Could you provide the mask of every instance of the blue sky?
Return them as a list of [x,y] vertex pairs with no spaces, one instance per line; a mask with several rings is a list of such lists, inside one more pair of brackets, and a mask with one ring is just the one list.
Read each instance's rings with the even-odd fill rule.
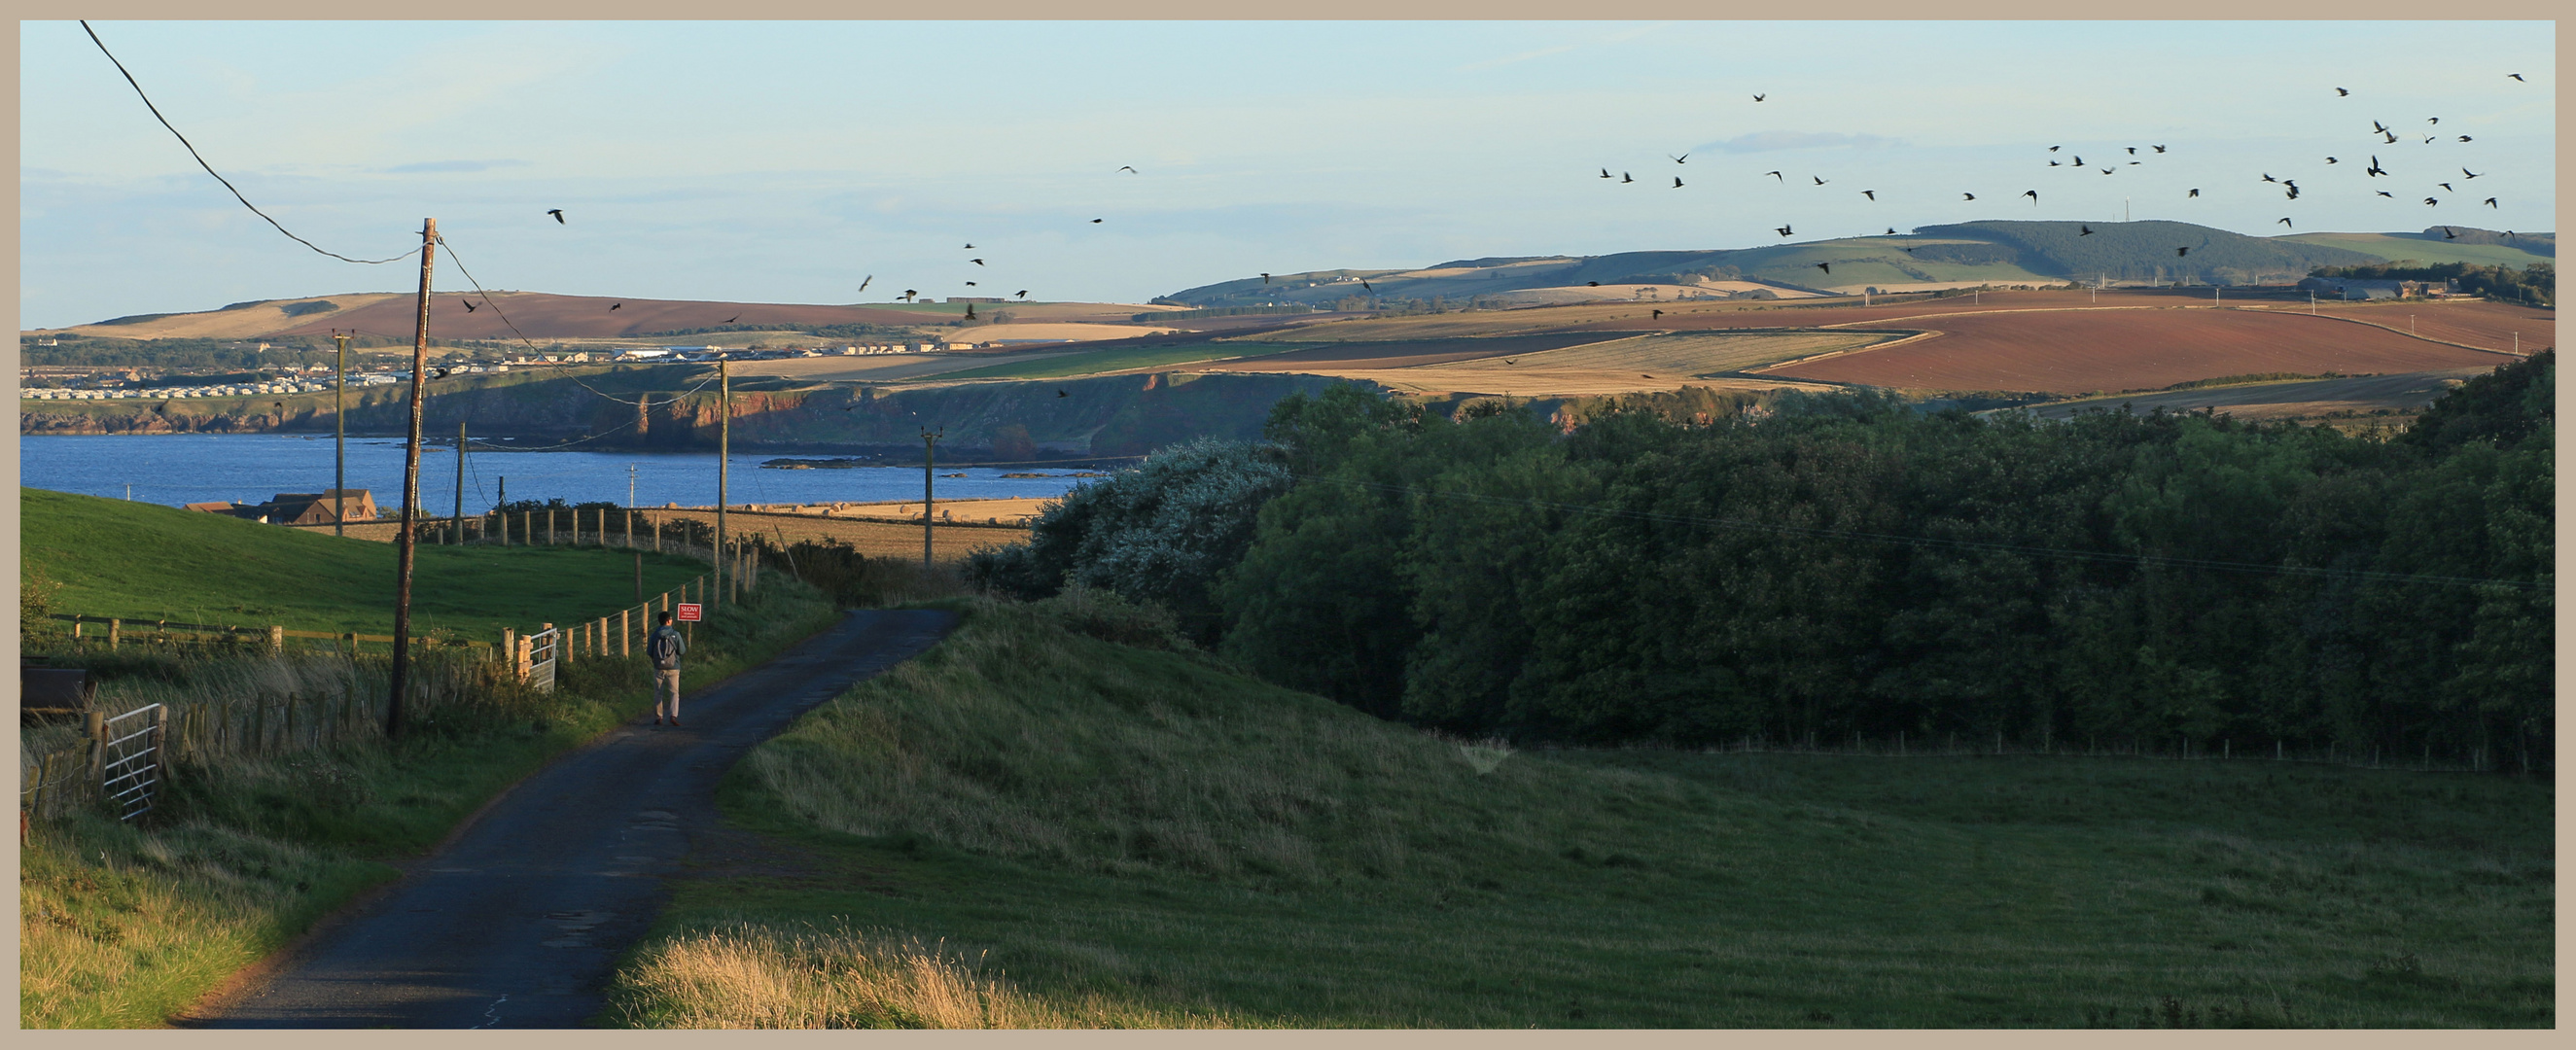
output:
[[[1986,218],[2179,219],[2247,232],[2417,230],[2435,222],[2554,231],[2554,25],[2528,22],[1767,23],[1143,22],[336,23],[108,22],[92,23],[166,114],[250,199],[323,248],[362,258],[402,253],[430,215],[484,287],[635,297],[831,303],[879,300],[908,286],[938,295],[1031,288],[1031,298],[1131,301],[1262,271],[1417,266],[1459,257],[1754,246],[1791,223],[1801,240]],[[21,23],[21,327],[49,327],[245,300],[410,287],[415,270],[329,261],[278,235],[203,173],[72,22]],[[2392,175],[2372,181],[2360,171],[2374,153]],[[2259,177],[2298,179],[2296,202]],[[439,287],[465,286],[442,259]],[[2089,170],[2045,166],[2083,154]]]

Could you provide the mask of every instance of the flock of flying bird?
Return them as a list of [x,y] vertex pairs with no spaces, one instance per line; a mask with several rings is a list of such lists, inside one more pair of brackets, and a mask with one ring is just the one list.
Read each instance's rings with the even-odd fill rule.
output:
[[[2136,157],[2152,158],[2169,152],[2166,144],[2150,144],[2151,153],[2141,155],[2137,146],[2128,146],[2109,166],[2097,166],[2101,176],[2116,175],[2122,168],[2146,164]],[[2046,152],[2054,155],[2047,160],[2047,166],[2080,172],[2090,167],[2082,156],[2052,144]],[[2287,200],[2298,200],[2303,193],[2294,178],[2278,178],[2265,171],[2259,181],[2281,185]],[[2396,144],[2400,139],[2388,125],[2373,119],[2373,135],[2387,144]],[[1623,171],[1614,176],[1606,166],[1600,167],[1597,178],[1630,185],[1637,181],[1631,172]],[[2364,172],[2367,178],[2393,177],[2374,154]],[[1776,184],[1785,185],[1785,171],[1772,169],[1756,177],[1773,177]],[[1773,229],[1783,239],[1794,236],[1793,224],[1787,223]],[[1810,188],[1824,187],[1834,181],[1810,173]],[[2464,166],[2460,169],[2464,183],[2490,173],[2473,172]],[[2030,199],[2034,207],[2039,205],[2040,191],[2030,188],[2019,195]],[[1686,164],[1690,153],[1665,155],[1677,165]],[[2446,192],[2459,193],[2451,181],[2432,182]],[[2423,137],[2421,145],[2433,145],[2444,137],[2436,134]],[[1857,191],[1873,203],[1877,200],[1875,189],[1861,189]],[[2423,205],[2436,207],[2441,201],[2437,196],[2425,196]],[[2473,143],[2473,135],[2456,134],[2455,143]],[[2089,236],[2096,232],[2089,225],[2079,225],[2079,236]],[[2481,203],[2492,208],[2499,208],[2498,199],[2489,195]],[[2348,88],[2335,87],[2336,99],[2353,95]],[[1675,175],[1669,188],[1685,188],[1685,180]],[[2186,200],[2202,196],[2199,187],[2186,190]],[[2176,257],[2186,257],[2193,246],[2176,247]],[[1976,193],[1962,191],[1962,202],[1978,200]],[[2295,229],[2292,217],[2278,218],[2277,223]],[[2339,157],[2328,155],[2323,161],[2330,166],[2342,163]],[[1812,265],[1830,275],[1830,263],[1821,262]],[[2516,82],[2528,83],[2521,73],[2506,74]],[[2429,127],[2440,125],[2439,116],[2425,118]],[[2445,239],[2457,239],[2457,233],[2444,226]],[[2390,191],[2374,191],[2378,197],[2396,199]],[[1768,94],[1754,94],[1753,101],[1764,102]],[[1885,235],[1897,236],[1896,227],[1889,226]],[[1904,248],[1911,255],[1916,249]]]
[[[2166,144],[2149,144],[2150,153],[2141,155],[2137,146],[2129,146],[2107,166],[2089,165],[2082,156],[2055,144],[2046,148],[2050,155],[2046,166],[2079,172],[2095,167],[2104,176],[2115,175],[2124,167],[2145,165],[2146,160],[2169,153]],[[2259,181],[2282,186],[2286,200],[2299,200],[2303,193],[2295,178],[2278,177],[2263,171]],[[2373,136],[2392,146],[2401,138],[2387,124],[2373,119]],[[2374,153],[2363,171],[2366,178],[2394,177]],[[1631,172],[1624,171],[1615,176],[1603,165],[1597,178],[1630,185],[1637,181]],[[910,303],[923,294],[917,289],[905,289],[896,299]],[[1780,185],[1787,183],[1784,170],[1771,170],[1756,177],[1772,177]],[[1827,186],[1834,181],[1809,173],[1811,189]],[[1787,223],[1773,229],[1783,239],[1794,236],[1793,224]],[[2040,202],[2039,190],[2029,188],[2019,195],[2030,199],[2035,208]],[[2461,181],[2473,180],[2490,173],[2474,172],[2463,165]],[[567,222],[562,208],[544,211],[561,225]],[[1686,165],[1690,153],[1665,155],[1677,165]],[[2451,193],[2459,193],[2451,181],[2437,181],[2431,184]],[[2438,133],[2423,136],[2421,145],[2434,145],[2444,137]],[[1877,201],[1877,189],[1865,188],[1857,191],[1871,202]],[[2455,134],[2455,145],[2473,142],[2471,134]],[[1141,174],[1131,165],[1122,165],[1112,173]],[[2351,90],[2335,86],[2335,98],[2351,98]],[[2480,202],[2491,208],[2499,207],[2498,198],[2489,195]],[[2427,206],[2438,206],[2442,199],[2428,195],[2421,202]],[[2192,187],[2186,191],[2186,199],[2199,199],[2202,190]],[[2079,236],[2090,236],[2096,232],[2088,225],[2079,224]],[[2177,246],[2176,257],[2187,257],[2193,246]],[[2335,155],[2324,156],[2326,165],[2339,165],[2344,162]],[[1684,179],[1674,175],[1670,189],[1685,188]],[[983,257],[971,257],[965,262],[980,267],[987,265]],[[1977,201],[1976,193],[1962,191],[1962,202]],[[968,320],[978,319],[971,301],[964,316]],[[2276,221],[2295,230],[2294,219],[2285,216]],[[1813,265],[1830,276],[1830,262],[1820,262]],[[874,278],[871,273],[857,289],[863,293]],[[2439,116],[2426,117],[2427,127],[2439,126]],[[1767,93],[1752,94],[1754,103],[1767,101]],[[2510,80],[2527,83],[2521,73],[2509,73]],[[2378,197],[2396,199],[2390,191],[2373,191]],[[2446,239],[2457,239],[2457,234],[2444,226]],[[1023,302],[1030,293],[1025,289],[1014,293]],[[1263,284],[1269,283],[1274,274],[1260,273]],[[464,304],[470,314],[478,307],[468,300]],[[978,281],[964,280],[964,287],[978,287]],[[1897,236],[1896,227],[1889,226],[1885,235]],[[976,245],[967,241],[962,250],[976,250]],[[1360,283],[1372,293],[1374,289],[1364,278]],[[622,309],[622,302],[610,305],[609,311]],[[1093,218],[1089,224],[1102,224],[1105,219]],[[730,324],[740,319],[739,315],[722,323]],[[1904,248],[1910,255],[1916,249]]]

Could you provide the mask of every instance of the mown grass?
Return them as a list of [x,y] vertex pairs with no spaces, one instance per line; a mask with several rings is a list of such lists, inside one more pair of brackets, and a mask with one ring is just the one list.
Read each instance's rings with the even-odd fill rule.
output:
[[[398,550],[393,545],[268,526],[226,516],[21,487],[22,566],[43,572],[59,589],[51,600],[56,611],[99,616],[374,634],[391,633]],[[636,604],[635,555],[624,551],[572,548],[420,545],[416,551],[411,629],[419,635],[444,629],[475,640],[496,641],[503,628],[529,630],[541,622],[570,623]],[[709,570],[703,561],[644,552],[644,593],[659,594]]]
[[937,374],[939,380],[998,378],[1034,379],[1075,377],[1102,373],[1259,356],[1316,345],[1253,342],[1247,343],[1208,343],[1177,347],[1122,348],[1069,354],[1032,362],[999,364]]
[[[572,660],[562,668],[556,693],[515,695],[433,714],[396,744],[377,741],[275,757],[179,767],[169,798],[134,826],[89,812],[37,825],[21,856],[21,1026],[82,1028],[156,1026],[357,894],[398,874],[397,864],[434,844],[493,795],[554,757],[651,706],[648,673],[639,659]],[[747,602],[719,607],[697,628],[683,686],[694,689],[750,666],[837,619],[837,612],[813,590],[773,575]],[[115,707],[120,691],[157,689],[169,676],[207,682],[270,675],[228,675],[189,659],[135,657],[101,688],[101,705]]]
[[841,996],[863,983],[811,931],[861,931],[870,943],[942,943],[1063,1025],[1618,1027],[2550,1026],[2554,1024],[2552,792],[2545,783],[2250,761],[1530,751],[1438,739],[1247,678],[1202,655],[1119,645],[1064,629],[1100,618],[973,601],[966,624],[934,650],[819,709],[736,768],[722,796],[732,820],[802,859],[799,872],[714,871],[687,883],[619,981],[611,1024],[838,1024],[832,1015],[735,1012],[647,961],[723,942]]

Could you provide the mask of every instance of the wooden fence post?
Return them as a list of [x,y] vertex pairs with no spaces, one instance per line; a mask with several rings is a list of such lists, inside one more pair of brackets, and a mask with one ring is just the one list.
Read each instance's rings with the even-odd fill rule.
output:
[[121,619],[111,618],[108,622],[108,641],[111,651],[116,650],[121,643]]
[[95,783],[103,774],[106,742],[105,715],[102,711],[92,710],[85,713],[85,734],[89,742],[89,764],[88,777]]
[[271,625],[268,629],[268,643],[270,654],[275,657],[283,654],[284,637],[282,625]]
[[633,624],[629,621],[630,610],[621,608],[619,615],[619,629],[620,639],[617,656],[624,658],[631,656],[631,644],[634,628]]

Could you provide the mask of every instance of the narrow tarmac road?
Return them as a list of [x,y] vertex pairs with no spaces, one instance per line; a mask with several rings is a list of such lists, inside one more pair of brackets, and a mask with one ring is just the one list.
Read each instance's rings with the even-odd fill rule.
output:
[[574,751],[522,782],[446,848],[424,859],[388,892],[321,934],[268,980],[210,1015],[181,1022],[190,1027],[533,1028],[577,1026],[602,1010],[604,986],[619,955],[645,932],[667,896],[662,880],[688,855],[696,832],[717,826],[712,794],[719,779],[748,749],[785,729],[793,719],[851,686],[929,648],[954,625],[953,613],[906,610],[851,612],[841,623],[768,662],[683,701],[683,728],[653,728],[648,715]]

